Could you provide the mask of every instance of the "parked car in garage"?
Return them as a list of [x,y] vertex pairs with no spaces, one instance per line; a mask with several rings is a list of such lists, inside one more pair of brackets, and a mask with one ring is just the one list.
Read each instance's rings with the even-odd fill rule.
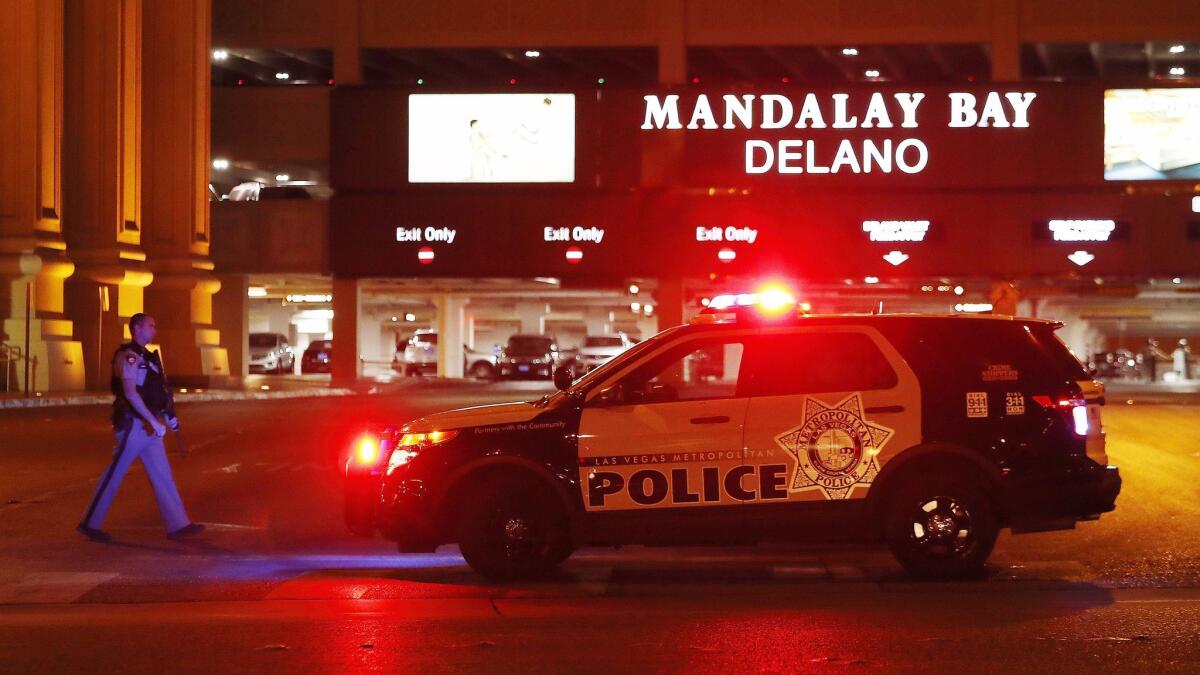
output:
[[[397,349],[393,357],[392,368],[396,371],[406,375],[437,374],[437,355],[438,333],[432,329],[420,329]],[[472,349],[463,344],[464,362],[464,375],[475,378],[489,380],[495,377],[497,365],[497,355],[491,352]]]
[[250,361],[248,370],[253,373],[293,373],[295,366],[295,354],[286,336],[275,333],[250,333],[249,338]]
[[331,373],[332,340],[317,340],[310,343],[301,356],[301,374],[316,373]]
[[549,379],[557,366],[561,365],[562,358],[555,338],[543,335],[517,334],[509,338],[499,363],[499,378],[504,379],[517,379],[532,378]]

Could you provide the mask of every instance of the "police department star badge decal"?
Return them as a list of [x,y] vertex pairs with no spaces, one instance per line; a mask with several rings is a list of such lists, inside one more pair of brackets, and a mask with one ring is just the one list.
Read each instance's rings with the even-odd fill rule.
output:
[[796,465],[788,489],[790,493],[818,489],[828,499],[846,499],[856,485],[869,485],[878,473],[877,455],[893,435],[894,430],[865,419],[861,394],[857,392],[846,397],[834,405],[829,405],[813,397],[805,397],[802,424],[775,437],[776,443],[795,459]]

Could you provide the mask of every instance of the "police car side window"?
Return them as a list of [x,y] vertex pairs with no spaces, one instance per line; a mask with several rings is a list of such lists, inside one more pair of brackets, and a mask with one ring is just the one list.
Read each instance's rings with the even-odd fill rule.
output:
[[737,396],[739,377],[742,367],[743,344],[739,341],[724,341],[710,340],[691,342],[679,346],[654,359],[625,378],[622,383],[626,403],[654,403],[725,398]]
[[899,379],[887,359],[868,335],[856,332],[806,333],[762,336],[752,351],[744,391],[751,396],[776,396],[826,392],[882,390],[895,387]]

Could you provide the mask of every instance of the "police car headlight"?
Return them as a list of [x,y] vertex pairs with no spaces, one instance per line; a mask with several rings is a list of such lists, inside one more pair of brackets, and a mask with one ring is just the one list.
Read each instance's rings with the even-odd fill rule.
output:
[[387,468],[387,473],[391,473],[397,468],[407,464],[415,458],[423,448],[447,442],[457,435],[458,431],[433,431],[426,433],[406,433],[402,435],[396,447],[390,455]]

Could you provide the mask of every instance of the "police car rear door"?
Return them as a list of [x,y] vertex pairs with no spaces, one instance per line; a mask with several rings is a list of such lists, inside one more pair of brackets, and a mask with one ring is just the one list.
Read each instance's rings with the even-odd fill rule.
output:
[[740,517],[734,507],[739,503],[742,439],[747,400],[738,390],[746,344],[740,336],[680,338],[649,356],[639,365],[599,387],[584,405],[579,428],[580,481],[584,506],[594,522],[603,521],[606,514],[624,514],[632,517],[620,518],[623,536],[630,541],[645,539],[649,541],[722,540],[739,535],[735,522],[722,520]]
[[[758,493],[748,505],[764,505],[762,512],[747,511],[747,528],[766,538],[776,538],[779,529],[795,526],[788,516],[806,517],[814,504],[833,505],[862,499],[885,461],[902,450],[917,444],[921,437],[921,388],[913,371],[884,337],[868,326],[830,325],[768,331],[761,335],[747,374],[746,391],[750,395],[745,432],[746,461],[760,477]],[[798,507],[780,509],[779,503]]]

